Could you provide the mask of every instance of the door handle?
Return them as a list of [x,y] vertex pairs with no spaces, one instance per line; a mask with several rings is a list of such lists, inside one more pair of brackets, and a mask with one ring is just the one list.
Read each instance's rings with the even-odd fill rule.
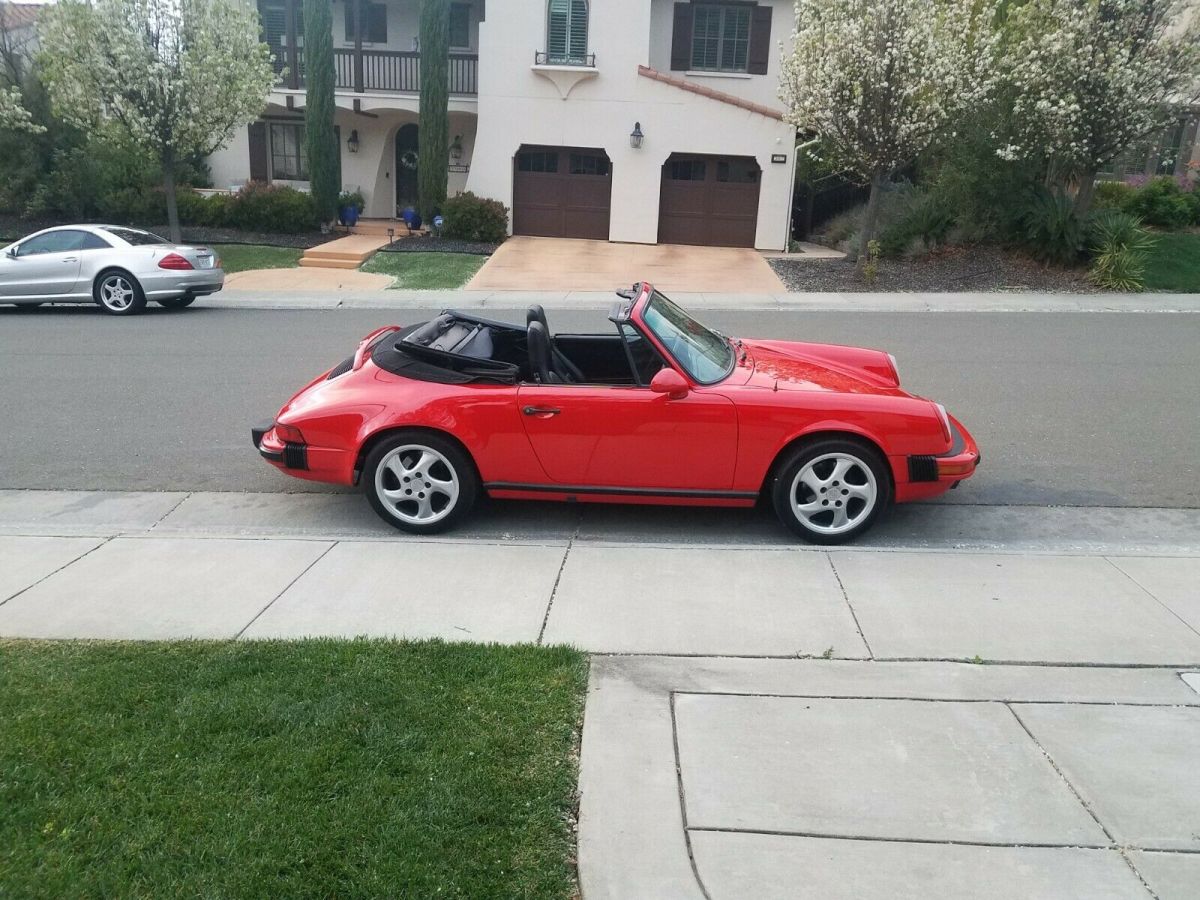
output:
[[523,414],[527,416],[537,416],[548,417],[558,415],[562,409],[551,407],[525,406],[522,410]]
[[63,263],[73,263],[78,261],[78,257],[67,257],[62,260]]

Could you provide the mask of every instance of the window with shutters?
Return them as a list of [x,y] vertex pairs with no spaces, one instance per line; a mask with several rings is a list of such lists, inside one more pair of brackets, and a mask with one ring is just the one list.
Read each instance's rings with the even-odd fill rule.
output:
[[[362,7],[363,30],[362,37],[363,43],[376,44],[387,44],[387,7],[385,3],[363,2]],[[355,3],[351,0],[345,4],[345,43],[351,43],[355,42]]]
[[751,8],[743,5],[696,4],[693,13],[691,66],[693,70],[736,72],[748,72],[751,17]]
[[588,23],[588,0],[549,0],[547,26],[547,62],[554,64],[583,65],[587,63]]
[[[287,23],[287,0],[267,0],[259,4],[259,11],[264,41],[273,49],[288,46]],[[302,4],[293,2],[293,12],[298,46],[303,44],[303,27]]]
[[469,3],[451,3],[449,14],[449,46],[454,49],[469,49],[471,44],[470,39],[470,21],[471,7]]
[[270,135],[271,179],[277,180],[308,181],[307,161],[304,126],[300,124],[284,123],[271,123],[269,131]]

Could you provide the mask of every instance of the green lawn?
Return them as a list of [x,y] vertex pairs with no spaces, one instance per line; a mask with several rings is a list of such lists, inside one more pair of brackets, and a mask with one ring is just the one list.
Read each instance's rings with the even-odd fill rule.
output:
[[1200,292],[1200,233],[1164,233],[1155,235],[1156,240],[1154,248],[1150,251],[1146,266],[1145,289],[1149,291]]
[[472,254],[433,252],[380,252],[367,261],[360,269],[365,272],[380,273],[392,276],[395,280],[391,286],[394,289],[453,289],[463,286],[482,265],[486,257]]
[[376,897],[567,898],[575,896],[571,821],[575,802],[577,741],[586,677],[586,659],[570,649],[395,642],[314,640],[299,642],[50,643],[0,640],[0,897]]
[[227,273],[237,272],[254,269],[289,268],[297,267],[303,250],[260,245],[212,244],[219,256],[223,270]]

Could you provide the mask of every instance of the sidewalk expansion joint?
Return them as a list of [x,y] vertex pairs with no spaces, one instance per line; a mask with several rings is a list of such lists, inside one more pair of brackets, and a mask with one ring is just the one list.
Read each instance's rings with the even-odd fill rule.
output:
[[1199,637],[1200,632],[1174,609],[1159,598],[1151,591],[1143,585],[1132,575],[1127,572],[1108,556],[1104,556],[1103,559],[1134,585],[1157,603],[1178,620],[1187,628]]
[[294,585],[330,552],[339,542],[333,542],[299,573],[261,609],[234,635],[233,640],[240,640],[246,631],[276,602]]
[[92,553],[101,548],[114,539],[115,535],[106,536],[94,547],[67,562],[13,594],[0,600],[0,607],[23,594]]
[[705,900],[713,900],[699,873],[691,838],[692,829],[688,823],[686,796],[682,773],[682,763],[679,745],[679,736],[676,711],[676,692],[671,691],[668,699],[676,780],[683,835],[691,870],[700,891]]
[[875,655],[863,631],[856,612],[854,609],[835,564],[831,552],[825,551],[825,556],[836,580],[840,591],[854,622],[856,630],[865,647],[870,658],[874,659]]
[[550,594],[535,644],[542,645],[556,595],[569,555],[582,525],[582,512],[577,519],[576,526],[566,545]]
[[1027,735],[1075,798],[1100,829],[1150,896],[1158,900],[1158,896],[1148,884],[1128,854],[1127,848],[1119,845],[1110,830],[1072,782],[1022,718],[1012,704],[1005,703],[1005,706],[1021,728]]
[[152,531],[167,518],[177,510],[181,505],[196,492],[191,491],[187,491],[182,498],[161,516],[145,531],[150,532]]

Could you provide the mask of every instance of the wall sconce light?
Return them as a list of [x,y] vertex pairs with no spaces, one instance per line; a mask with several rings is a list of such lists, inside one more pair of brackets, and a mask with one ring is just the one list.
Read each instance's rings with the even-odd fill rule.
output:
[[464,151],[461,138],[461,135],[456,135],[449,147],[450,157],[456,162],[461,160]]
[[641,129],[640,122],[635,122],[635,126],[630,134],[630,146],[634,149],[641,149],[644,138],[644,135]]
[[357,153],[360,144],[358,134],[356,129],[353,128],[347,141],[347,146],[350,153]]

